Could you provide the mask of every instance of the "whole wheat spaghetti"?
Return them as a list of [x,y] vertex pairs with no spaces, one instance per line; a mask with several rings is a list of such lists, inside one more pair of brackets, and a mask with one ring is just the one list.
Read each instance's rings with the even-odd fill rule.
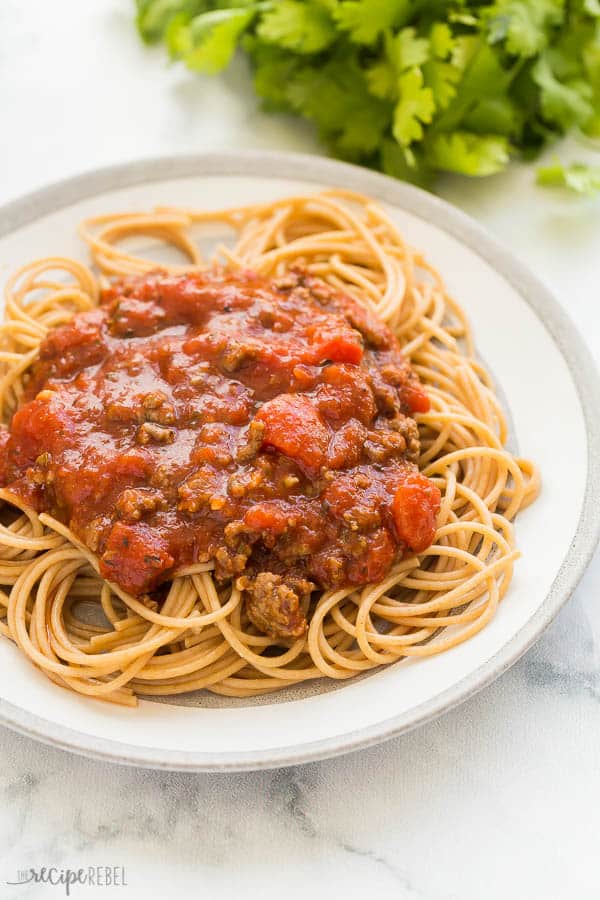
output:
[[[190,272],[219,262],[231,270],[248,269],[268,277],[281,276],[297,264],[374,311],[393,331],[431,398],[431,411],[417,415],[421,445],[419,468],[442,490],[442,502],[434,544],[424,552],[395,564],[383,582],[320,592],[310,612],[308,633],[286,645],[253,627],[235,582],[215,580],[211,561],[177,571],[161,606],[130,595],[98,576],[98,558],[62,523],[27,506],[6,489],[0,490],[4,516],[0,529],[0,630],[53,681],[80,693],[133,706],[138,696],[171,695],[203,689],[233,697],[252,696],[321,677],[339,680],[409,657],[437,654],[470,638],[492,619],[509,586],[517,556],[512,520],[540,491],[536,466],[506,450],[506,421],[489,376],[476,357],[469,325],[459,304],[449,296],[440,276],[419,251],[409,246],[387,214],[367,198],[345,191],[327,191],[313,196],[288,197],[276,202],[213,212],[183,208],[98,216],[83,223],[80,230],[92,256],[93,270],[70,258],[45,258],[19,269],[6,285],[5,321],[0,327],[0,400],[2,421],[8,423],[23,399],[29,369],[48,330],[97,305],[104,278],[147,273],[158,263],[125,247],[170,247],[183,256],[178,266],[159,264],[170,271]],[[204,259],[200,249],[206,236],[231,231],[234,241],[216,248],[214,259]]]

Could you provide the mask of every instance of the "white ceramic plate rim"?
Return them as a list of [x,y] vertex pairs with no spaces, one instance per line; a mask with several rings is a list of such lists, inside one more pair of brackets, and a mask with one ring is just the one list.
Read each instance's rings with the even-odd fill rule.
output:
[[341,184],[402,209],[447,232],[476,253],[511,284],[546,326],[568,366],[584,413],[588,448],[588,467],[585,494],[574,540],[541,607],[494,656],[445,691],[402,714],[348,734],[309,743],[296,750],[283,749],[224,753],[160,750],[95,737],[46,720],[0,698],[0,723],[21,733],[54,746],[112,762],[162,769],[197,771],[234,771],[276,767],[309,762],[364,748],[410,730],[459,704],[503,673],[533,644],[570,596],[586,568],[600,536],[600,382],[592,356],[567,315],[545,286],[469,217],[442,200],[415,187],[355,166],[308,155],[260,151],[219,153],[141,160],[107,167],[64,180],[24,196],[0,208],[0,238],[48,213],[108,191],[156,180],[167,180],[198,175],[213,176],[240,175],[271,178],[296,178],[300,172],[303,181],[321,184]]

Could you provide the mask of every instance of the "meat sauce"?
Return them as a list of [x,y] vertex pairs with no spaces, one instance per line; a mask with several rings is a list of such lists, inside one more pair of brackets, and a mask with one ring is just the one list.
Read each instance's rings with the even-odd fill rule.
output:
[[441,498],[437,487],[417,471],[419,440],[413,413],[429,409],[429,400],[389,329],[360,305],[299,269],[271,281],[250,273],[154,274],[118,281],[103,293],[100,306],[47,333],[32,370],[25,400],[2,435],[0,482],[26,501],[66,523],[99,558],[101,575],[135,596],[150,594],[186,565],[213,560],[217,579],[238,579],[251,621],[261,630],[286,639],[303,634],[312,590],[379,581],[402,555],[425,550],[432,542]]

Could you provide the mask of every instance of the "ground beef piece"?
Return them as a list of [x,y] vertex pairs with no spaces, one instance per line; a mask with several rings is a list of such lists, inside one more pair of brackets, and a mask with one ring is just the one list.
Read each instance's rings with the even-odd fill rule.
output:
[[176,507],[181,512],[187,514],[193,514],[204,508],[209,508],[214,511],[223,508],[226,502],[224,494],[223,477],[210,466],[205,465],[201,467],[182,484],[177,489],[179,500]]
[[130,488],[123,491],[118,498],[116,504],[116,512],[122,519],[130,521],[139,521],[145,514],[151,514],[159,509],[165,509],[167,504],[161,494],[157,491],[145,488]]
[[404,455],[407,460],[414,463],[418,461],[420,453],[420,443],[418,426],[413,418],[400,414],[388,421],[388,426],[395,432],[403,437],[406,446],[404,451]]
[[237,452],[236,459],[237,463],[245,463],[255,458],[258,454],[262,445],[265,426],[263,422],[253,418],[248,427],[246,437],[246,443],[239,448]]
[[162,426],[153,422],[144,422],[139,428],[136,435],[136,442],[141,445],[146,445],[150,443],[165,444],[172,444],[175,439],[176,433],[175,429]]
[[250,343],[229,339],[221,354],[221,365],[225,372],[232,373],[257,358],[258,352],[256,348]]
[[385,415],[392,416],[397,414],[399,402],[398,391],[392,383],[383,378],[380,370],[373,367],[369,371],[369,381],[377,407],[380,413]]
[[219,547],[215,553],[215,575],[220,580],[224,580],[238,575],[244,571],[248,560],[249,552],[234,552],[226,547]]
[[368,432],[368,436],[364,443],[363,448],[370,461],[382,463],[391,458],[397,458],[406,451],[406,441],[403,435],[399,431],[387,430],[373,430]]
[[153,391],[144,395],[141,403],[142,409],[140,413],[141,420],[146,422],[153,423],[164,426],[172,425],[176,422],[175,411],[173,405],[167,401],[165,394],[161,391]]
[[307,626],[305,611],[308,605],[310,593],[315,588],[312,583],[301,578],[289,576],[284,580],[282,576],[267,572],[262,572],[254,580],[244,576],[238,580],[238,586],[247,592],[246,610],[251,621],[260,631],[277,638],[287,639],[300,637],[306,632]]

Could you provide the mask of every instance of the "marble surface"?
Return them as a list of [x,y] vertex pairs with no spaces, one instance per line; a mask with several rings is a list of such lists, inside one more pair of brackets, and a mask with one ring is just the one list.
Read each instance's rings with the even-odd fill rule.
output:
[[[21,868],[36,867],[125,866],[127,887],[71,889],[71,896],[184,897],[373,897],[400,900],[559,900],[600,898],[598,839],[600,831],[600,560],[597,555],[569,604],[534,648],[496,683],[441,719],[388,744],[336,760],[281,771],[225,776],[158,773],[106,765],[55,751],[0,728],[0,898],[64,897],[61,887],[7,886]],[[101,165],[144,156],[244,147],[319,151],[310,128],[290,119],[264,116],[257,108],[241,61],[222,79],[204,80],[165,64],[161,51],[143,48],[132,29],[132,5],[124,0],[28,0],[2,0],[0,7],[0,203],[54,179]],[[551,285],[587,338],[600,361],[600,200],[576,200],[534,188],[532,169],[517,165],[507,174],[480,182],[450,179],[441,185],[442,194],[481,221]],[[590,149],[572,142],[560,151],[574,158],[590,156]]]

